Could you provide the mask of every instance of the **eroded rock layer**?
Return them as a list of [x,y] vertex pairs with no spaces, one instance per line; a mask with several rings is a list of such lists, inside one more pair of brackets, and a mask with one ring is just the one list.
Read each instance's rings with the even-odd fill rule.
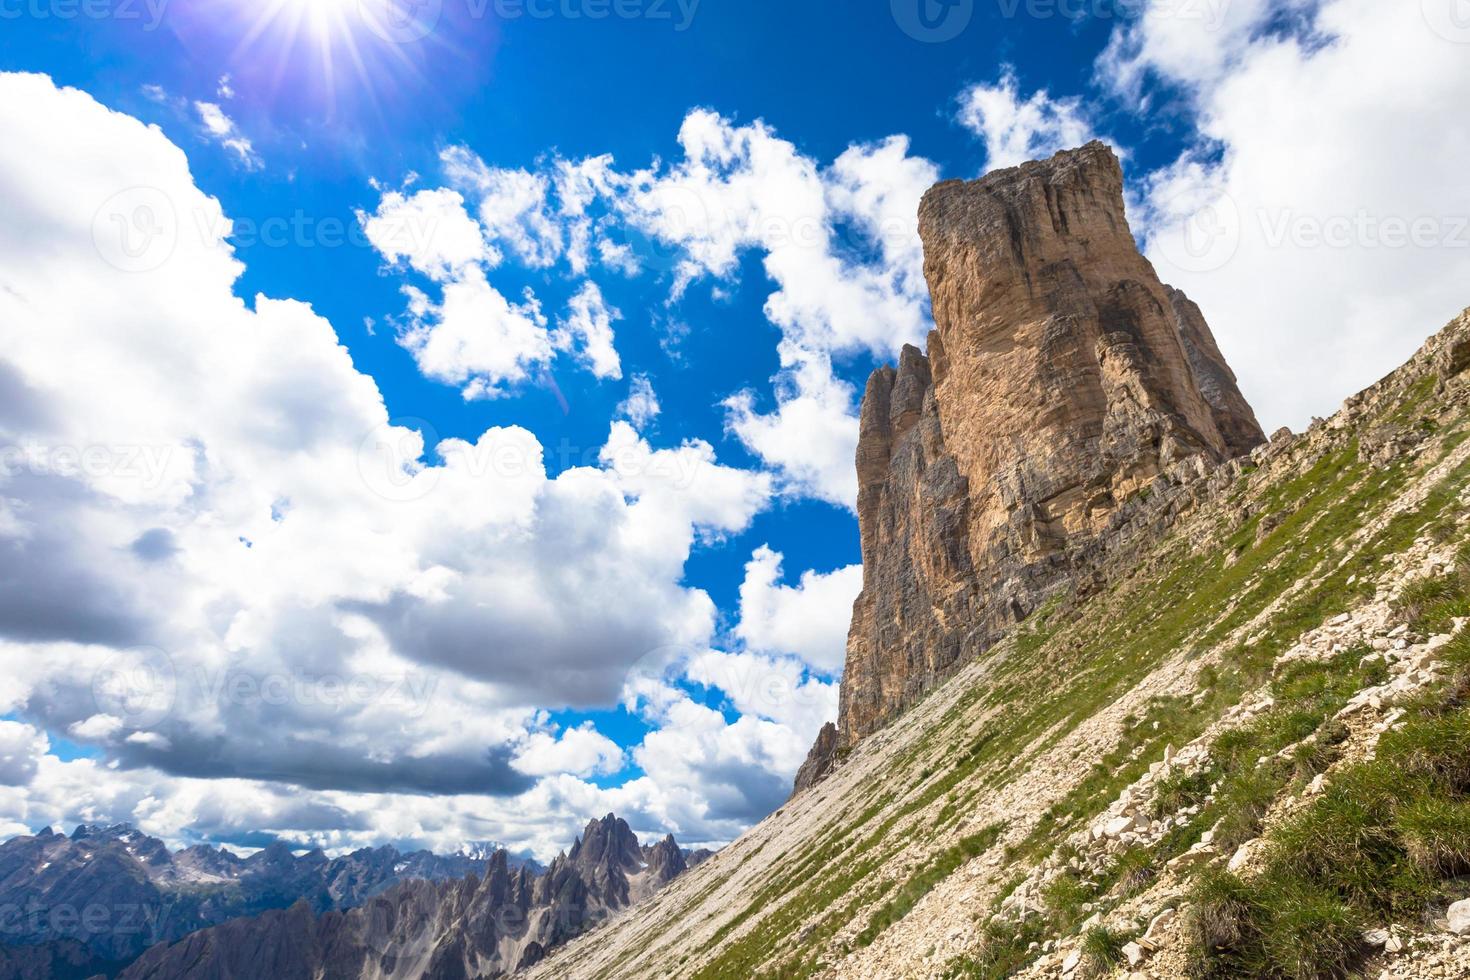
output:
[[927,192],[919,212],[935,325],[925,353],[906,347],[897,367],[875,371],[864,395],[857,463],[865,583],[851,625],[836,747],[815,750],[804,783],[827,768],[832,754],[872,733],[1086,570],[1096,566],[1129,500],[1149,494],[1153,483],[1197,476],[1263,442],[1263,433],[1195,303],[1162,283],[1138,249],[1125,217],[1121,166],[1110,148],[1096,142],[1046,160],[992,173],[979,181],[942,183]]

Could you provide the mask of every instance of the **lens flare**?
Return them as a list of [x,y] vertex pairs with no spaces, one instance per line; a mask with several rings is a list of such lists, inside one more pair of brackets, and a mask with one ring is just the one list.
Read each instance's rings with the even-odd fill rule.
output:
[[444,67],[447,55],[468,63],[461,45],[472,44],[480,57],[489,54],[499,30],[494,18],[480,17],[470,24],[454,23],[444,0],[199,0],[175,7],[171,22],[183,42],[210,60],[225,65],[244,95],[312,103],[332,114],[364,101],[378,106],[396,96],[410,98],[428,88],[427,69],[432,66]]

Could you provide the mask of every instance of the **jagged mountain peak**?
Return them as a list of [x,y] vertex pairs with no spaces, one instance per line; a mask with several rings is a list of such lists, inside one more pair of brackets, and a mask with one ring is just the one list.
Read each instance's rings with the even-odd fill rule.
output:
[[73,841],[92,840],[126,840],[143,835],[132,825],[128,823],[118,823],[110,825],[92,824],[79,824],[70,836]]
[[133,908],[149,928],[140,928],[132,917],[117,922],[117,928],[98,930],[81,923],[52,930],[46,916],[27,921],[5,937],[11,944],[61,943],[57,950],[71,961],[95,956],[99,966],[128,960],[156,942],[168,942],[196,929],[303,900],[314,913],[357,907],[402,881],[460,879],[485,869],[487,862],[456,856],[441,857],[425,851],[403,856],[391,845],[363,849],[331,859],[321,849],[299,850],[279,840],[243,859],[225,848],[200,843],[172,853],[163,841],[126,824],[82,824],[70,836],[48,831],[0,843],[0,906],[85,908],[103,894],[109,903]]
[[640,847],[636,836],[626,822],[611,813],[603,818],[589,821],[583,833],[575,842],[568,855],[568,861],[583,868],[602,865],[637,868],[641,863]]
[[1263,435],[1198,307],[1157,279],[1125,224],[1121,166],[1106,145],[1094,144],[972,181],[940,184],[926,196],[919,217],[936,326],[925,354],[912,347],[868,380],[856,457],[865,585],[854,611],[839,725],[823,729],[793,800],[627,917],[550,955],[529,980],[582,976],[634,980],[780,976],[790,978],[1180,976],[1465,976],[1470,968],[1470,901],[1458,873],[1470,850],[1426,852],[1419,816],[1470,807],[1470,783],[1404,774],[1457,766],[1470,661],[1470,309],[1428,341],[1413,359],[1301,434]]
[[496,850],[481,874],[441,882],[405,881],[373,896],[367,904],[343,913],[317,915],[308,904],[298,903],[288,911],[235,920],[190,936],[173,945],[154,948],[124,974],[127,979],[170,980],[203,975],[228,976],[236,980],[275,980],[274,964],[288,961],[304,975],[343,977],[371,976],[383,980],[499,975],[531,967],[553,949],[656,892],[683,873],[686,861],[672,835],[644,850],[625,821],[612,814],[590,822],[569,852],[558,856],[540,876],[522,864],[512,867],[504,849]]
[[1121,510],[1157,480],[1207,472],[1265,440],[1197,306],[1162,283],[1138,249],[1125,215],[1121,165],[1110,147],[1098,142],[970,181],[944,181],[925,194],[918,213],[935,324],[926,353],[908,345],[895,366],[880,368],[869,380],[863,401],[857,458],[864,587],[854,609],[836,731],[823,731],[797,783],[804,787],[830,769],[837,753],[885,726],[952,672],[1089,571],[1106,552]]
[[688,868],[685,856],[671,833],[658,842],[643,849],[643,856],[649,872],[658,881],[667,882],[681,874]]

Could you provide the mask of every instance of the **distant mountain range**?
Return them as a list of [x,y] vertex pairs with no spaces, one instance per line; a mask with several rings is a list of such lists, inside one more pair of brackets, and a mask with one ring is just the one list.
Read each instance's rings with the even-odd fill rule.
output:
[[568,853],[558,856],[544,873],[509,865],[504,852],[497,852],[484,875],[456,881],[417,881],[398,884],[351,911],[316,915],[305,900],[290,908],[200,931],[174,944],[155,947],[122,973],[123,980],[347,980],[370,977],[376,980],[463,980],[506,975],[539,963],[548,952],[649,897],[709,855],[701,851],[687,857],[670,835],[652,846],[642,846],[625,821],[610,815],[591,822]]
[[[70,837],[47,829],[0,845],[0,977],[89,977],[97,973],[112,974],[154,944],[176,940],[196,930],[244,916],[301,903],[316,913],[355,907],[402,881],[459,879],[486,871],[491,857],[441,856],[424,851],[405,854],[388,845],[332,859],[318,849],[298,855],[278,841],[244,859],[226,849],[201,845],[178,851],[126,824],[78,827]],[[534,862],[499,853],[508,864],[539,872]]]
[[280,841],[244,858],[226,849],[201,845],[178,851],[128,825],[80,826],[69,836],[47,830],[0,844],[0,980],[90,980],[97,977],[207,977],[272,980],[290,977],[453,977],[504,974],[539,961],[546,952],[643,899],[712,854],[682,851],[672,837],[642,847],[626,822],[610,815],[590,823],[571,849],[546,868],[488,844],[468,845],[458,854],[407,853],[386,845],[331,859],[319,849],[299,854]]

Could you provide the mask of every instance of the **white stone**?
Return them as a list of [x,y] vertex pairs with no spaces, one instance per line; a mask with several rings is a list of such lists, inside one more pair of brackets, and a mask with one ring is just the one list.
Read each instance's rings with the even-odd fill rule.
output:
[[1080,964],[1082,955],[1080,951],[1075,950],[1068,954],[1063,963],[1062,969],[1064,974],[1069,974],[1075,971]]
[[1384,947],[1390,938],[1390,932],[1380,929],[1373,929],[1365,932],[1363,936],[1364,941],[1370,946],[1375,947]]
[[1142,947],[1136,942],[1130,942],[1123,947],[1122,952],[1127,962],[1130,967],[1137,967],[1145,960],[1146,954]]
[[1384,946],[1386,952],[1393,954],[1400,952],[1405,947],[1402,939],[1395,935],[1391,935],[1386,942]]
[[1163,942],[1163,934],[1173,925],[1178,913],[1172,908],[1164,910],[1152,919],[1142,939],[1143,943],[1154,949],[1159,948]]
[[1119,817],[1109,821],[1104,827],[1104,836],[1111,838],[1118,838],[1124,833],[1130,830],[1134,825],[1132,817]]
[[1188,851],[1169,861],[1167,866],[1171,869],[1180,870],[1207,863],[1216,856],[1216,850],[1212,845],[1196,844]]
[[1470,934],[1470,900],[1464,900],[1453,904],[1449,907],[1448,914],[1449,928],[1451,932],[1460,935]]

